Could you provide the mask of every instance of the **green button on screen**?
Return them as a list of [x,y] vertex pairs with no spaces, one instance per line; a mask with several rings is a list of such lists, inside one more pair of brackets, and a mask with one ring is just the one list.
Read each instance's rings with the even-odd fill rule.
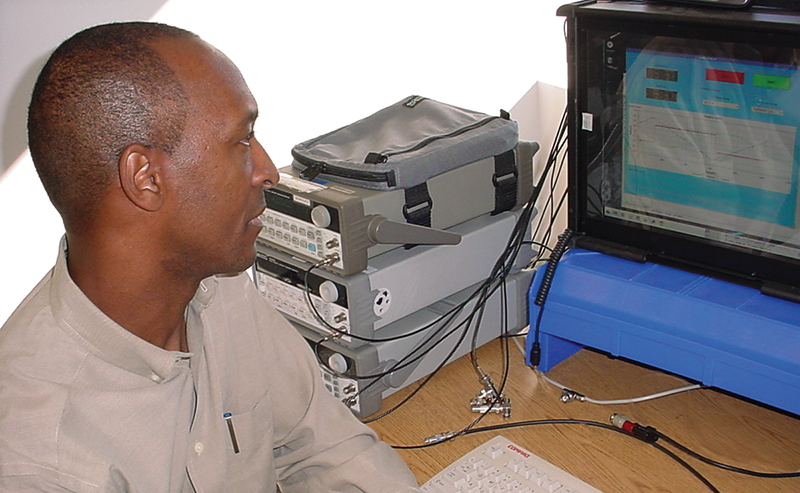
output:
[[753,85],[757,87],[769,88],[787,90],[791,88],[791,80],[789,77],[785,77],[770,75],[758,74],[754,74],[753,79]]

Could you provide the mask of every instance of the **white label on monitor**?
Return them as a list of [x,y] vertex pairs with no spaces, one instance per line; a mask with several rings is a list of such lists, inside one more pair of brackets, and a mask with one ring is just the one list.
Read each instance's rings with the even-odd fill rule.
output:
[[593,129],[593,115],[590,113],[582,113],[582,130],[583,130],[591,132]]

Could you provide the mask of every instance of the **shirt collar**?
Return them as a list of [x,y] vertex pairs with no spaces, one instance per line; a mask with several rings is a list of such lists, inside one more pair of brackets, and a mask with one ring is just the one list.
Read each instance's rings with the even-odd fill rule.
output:
[[[178,361],[192,354],[168,351],[151,344],[128,331],[112,320],[90,301],[70,277],[67,267],[67,246],[65,237],[61,240],[58,257],[51,277],[50,300],[54,316],[63,329],[75,335],[92,354],[113,365],[159,382],[168,379]],[[200,312],[210,305],[214,297],[216,280],[212,278],[203,281],[195,297],[190,304],[190,310]],[[190,340],[190,347],[197,347],[194,342],[202,344],[202,327],[195,323],[190,323],[188,329]],[[199,316],[192,319],[199,320]]]

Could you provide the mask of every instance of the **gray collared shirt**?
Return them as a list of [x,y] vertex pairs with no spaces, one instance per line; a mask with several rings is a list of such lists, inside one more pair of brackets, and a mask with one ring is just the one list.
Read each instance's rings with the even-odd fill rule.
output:
[[[187,310],[187,331],[190,353],[165,351],[135,336],[112,321],[88,300],[68,276],[63,241],[57,264],[24,301],[0,331],[0,491],[75,492],[275,492],[278,482],[283,492],[417,492],[415,479],[398,455],[325,390],[315,358],[303,338],[262,298],[245,274],[205,279]],[[224,417],[229,412],[233,435]]]

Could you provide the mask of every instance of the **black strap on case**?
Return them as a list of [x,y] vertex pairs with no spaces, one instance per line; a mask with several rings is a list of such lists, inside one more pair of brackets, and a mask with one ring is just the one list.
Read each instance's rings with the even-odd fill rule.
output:
[[427,183],[424,182],[413,187],[405,189],[405,204],[403,207],[403,215],[408,223],[429,227],[431,226],[431,212],[433,207],[433,203],[428,190]]
[[494,215],[513,209],[517,202],[518,184],[518,173],[514,148],[495,157],[495,172],[492,178],[492,182],[495,188],[495,209],[490,213]]

